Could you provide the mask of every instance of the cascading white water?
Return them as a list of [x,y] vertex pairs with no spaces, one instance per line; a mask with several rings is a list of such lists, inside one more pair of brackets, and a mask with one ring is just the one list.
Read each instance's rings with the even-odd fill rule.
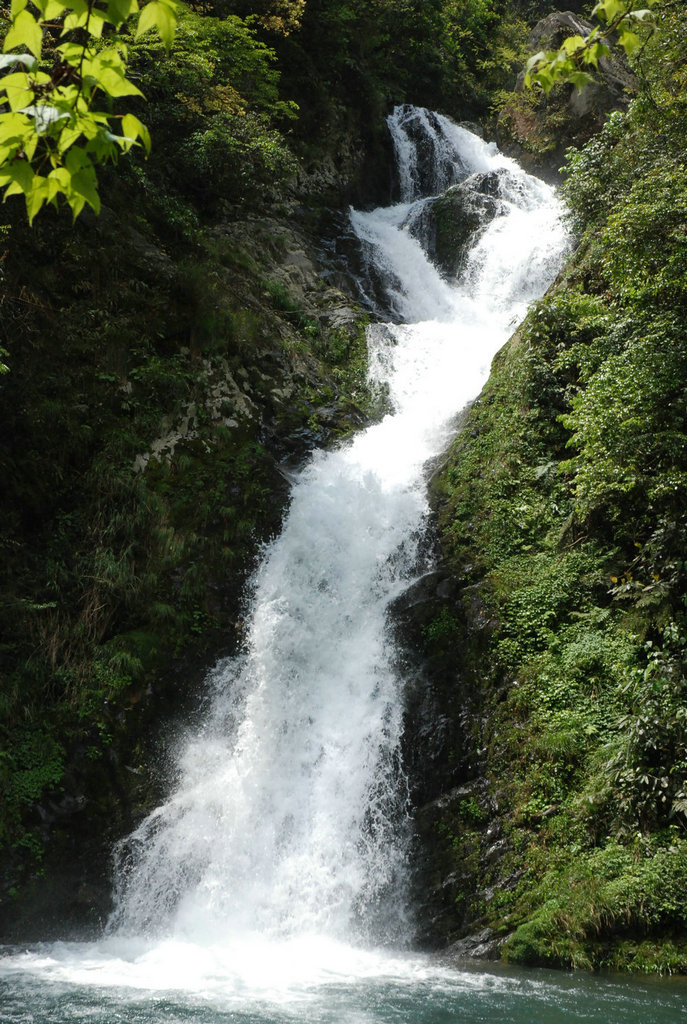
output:
[[[125,846],[119,878],[118,905],[111,928],[127,933],[168,932],[196,941],[250,932],[276,937],[315,932],[340,939],[381,937],[388,928],[398,938],[404,900],[404,791],[397,761],[401,727],[402,685],[391,666],[385,629],[387,607],[417,571],[417,545],[425,512],[422,465],[442,445],[451,416],[476,394],[490,358],[505,339],[510,320],[554,277],[564,240],[554,193],[472,134],[440,116],[400,107],[389,121],[400,163],[402,194],[413,197],[419,189],[422,147],[432,187],[444,187],[479,171],[504,171],[504,215],[492,223],[471,252],[463,287],[445,283],[406,229],[413,203],[351,216],[354,229],[387,273],[398,309],[412,324],[370,331],[372,372],[389,384],[393,413],[341,449],[316,456],[297,481],[283,534],[269,548],[256,578],[246,654],[215,671],[213,709],[209,721],[181,752],[178,787],[167,803],[151,814]],[[397,912],[389,919],[391,890]]]
[[[406,941],[410,934],[405,903],[406,793],[398,752],[402,725],[402,680],[396,675],[385,622],[390,603],[424,569],[419,552],[426,509],[423,467],[446,443],[455,414],[478,393],[492,358],[531,299],[544,291],[556,274],[567,241],[554,192],[469,132],[441,116],[404,106],[389,117],[401,178],[402,204],[369,212],[350,211],[353,228],[385,281],[388,305],[403,323],[374,326],[369,333],[371,375],[388,386],[393,412],[337,450],[316,454],[294,485],[290,510],[281,536],[270,545],[255,578],[245,654],[219,665],[210,679],[211,709],[203,726],[179,752],[176,788],[165,804],[152,813],[120,849],[116,904],[107,939],[69,976],[109,985],[116,970],[128,985],[211,985],[250,989],[266,956],[277,956],[291,978],[336,970],[375,972],[375,953],[363,963],[352,947]],[[486,171],[499,174],[501,211],[475,239],[459,282],[444,280],[409,229],[427,195]]]

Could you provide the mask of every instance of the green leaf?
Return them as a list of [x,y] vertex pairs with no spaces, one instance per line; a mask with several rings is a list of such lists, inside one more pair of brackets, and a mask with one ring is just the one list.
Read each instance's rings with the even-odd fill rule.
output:
[[11,18],[13,19],[25,8],[27,4],[27,0],[12,0],[11,5]]
[[579,92],[587,85],[594,82],[593,76],[581,70],[576,70],[569,75],[568,79]]
[[[13,195],[20,195],[25,193],[21,186],[17,181],[12,181],[6,189],[3,198],[3,202]],[[0,175],[0,184],[4,184],[4,177]]]
[[129,95],[134,95],[143,96],[143,93],[129,80],[120,72],[113,68],[107,67],[103,67],[96,81],[96,85],[112,97],[119,97]]
[[82,209],[85,202],[89,204],[97,214],[100,210],[100,201],[97,191],[97,181],[94,167],[90,158],[86,152],[79,147],[72,147],[66,155],[65,160],[65,168],[69,175],[69,192],[66,198],[71,207],[75,218]]
[[62,36],[66,35],[74,28],[84,26],[87,20],[89,8],[85,0],[70,0],[69,7],[71,11],[65,19],[62,33]]
[[0,89],[4,89],[8,103],[12,111],[17,111],[26,105],[27,100],[33,99],[33,91],[29,84],[28,76],[24,73],[13,73],[0,79]]
[[28,117],[18,112],[0,114],[0,143],[5,143],[15,140],[19,141],[24,139],[27,135],[33,132],[33,125]]
[[0,144],[0,167],[4,165],[8,161],[15,158],[20,147],[16,141],[12,143],[6,144]]
[[91,164],[90,168],[85,168],[72,176],[71,184],[74,191],[88,202],[96,214],[99,214],[101,206],[100,199],[97,190],[97,181],[94,169]]
[[572,56],[587,45],[587,40],[583,37],[579,35],[568,36],[563,42],[561,49],[566,53]]
[[600,19],[602,19],[609,23],[615,19],[618,15],[626,13],[629,4],[621,0],[602,0],[592,9],[592,14]]
[[50,172],[47,179],[48,201],[52,201],[60,192],[65,193],[69,190],[71,181],[71,176],[68,170],[64,167],[59,167]]
[[86,201],[84,197],[76,193],[73,190],[66,193],[66,199],[72,211],[74,222],[84,208]]
[[58,19],[64,15],[66,11],[72,8],[74,4],[62,2],[62,0],[31,0],[35,7],[40,11],[43,22]]
[[601,58],[609,55],[611,51],[608,46],[600,42],[593,44],[586,49],[583,54],[584,63],[591,64],[596,68],[598,67],[598,63]]
[[105,25],[111,23],[109,18],[106,13],[94,7],[90,8],[90,16],[88,20],[88,31],[93,37],[101,39]]
[[28,161],[20,159],[15,159],[0,170],[0,184],[10,183],[5,193],[5,198],[12,194],[16,194],[20,192],[26,193],[31,190],[34,176],[34,171]]
[[125,22],[134,14],[138,12],[139,8],[138,0],[109,0],[107,8],[108,16],[115,25],[118,26]]
[[89,19],[89,11],[87,7],[85,10],[76,11],[71,13],[65,18],[63,28],[63,34],[69,33],[77,29],[85,29]]
[[[78,44],[71,42],[64,42],[54,48],[61,53],[65,61],[75,66],[79,64],[84,53],[84,48]],[[86,50],[86,57],[90,56],[91,50]]]
[[48,199],[48,188],[47,179],[36,174],[33,180],[31,189],[25,195],[26,206],[29,223],[32,224],[33,220],[43,205]]
[[624,49],[628,57],[635,53],[642,46],[642,40],[637,34],[627,30],[625,31],[621,31],[618,41],[619,45]]
[[124,137],[133,140],[139,139],[148,155],[151,150],[151,143],[150,134],[146,126],[137,118],[131,114],[125,114],[122,119],[122,129]]
[[36,20],[26,9],[19,11],[12,21],[12,25],[5,39],[2,52],[6,52],[18,46],[26,47],[38,58],[40,58],[42,42],[42,28]]
[[92,166],[91,162],[85,151],[78,147],[74,147],[67,155],[64,162],[67,169],[72,176],[77,173],[87,166]]
[[550,65],[546,65],[533,76],[534,80],[538,83],[546,94],[550,92],[556,83],[556,80],[552,72]]
[[157,31],[167,49],[171,48],[176,28],[177,22],[176,7],[162,0],[152,0],[141,11],[135,35],[136,39],[154,27]]
[[97,163],[103,163],[109,160],[116,162],[119,152],[119,137],[115,136],[106,128],[101,127],[89,140],[86,148],[90,158]]
[[83,129],[78,118],[75,125],[69,125],[61,130],[57,144],[58,152],[61,156],[73,145],[80,139],[83,134]]

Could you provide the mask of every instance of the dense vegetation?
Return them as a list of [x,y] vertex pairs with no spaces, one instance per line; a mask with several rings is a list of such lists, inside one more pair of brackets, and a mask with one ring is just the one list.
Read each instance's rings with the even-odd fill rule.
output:
[[687,972],[687,521],[687,333],[687,187],[684,176],[687,127],[687,23],[679,4],[664,4],[658,32],[635,62],[641,90],[627,113],[616,113],[584,149],[569,153],[564,190],[580,245],[564,273],[495,362],[491,379],[454,446],[440,481],[442,540],[451,568],[467,586],[458,605],[444,610],[425,635],[433,657],[462,640],[459,623],[467,620],[480,637],[464,667],[480,687],[481,710],[472,723],[478,762],[474,797],[446,803],[435,834],[457,876],[450,893],[458,910],[453,934],[491,926],[491,937],[509,936],[500,953],[514,962]]

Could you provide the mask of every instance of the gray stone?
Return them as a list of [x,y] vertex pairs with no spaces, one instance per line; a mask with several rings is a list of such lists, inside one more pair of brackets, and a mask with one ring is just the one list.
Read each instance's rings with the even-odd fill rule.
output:
[[505,941],[503,937],[496,937],[491,929],[485,928],[479,933],[465,937],[451,944],[442,955],[442,959],[451,962],[469,959],[473,959],[493,961],[499,960],[501,955],[501,949]]

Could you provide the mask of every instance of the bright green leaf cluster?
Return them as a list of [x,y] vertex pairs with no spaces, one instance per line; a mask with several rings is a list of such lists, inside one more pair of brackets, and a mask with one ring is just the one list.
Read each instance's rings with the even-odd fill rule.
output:
[[0,116],[0,186],[5,186],[4,198],[23,193],[30,223],[44,204],[66,201],[76,218],[87,203],[97,214],[100,208],[95,166],[115,159],[136,144],[150,152],[150,135],[145,125],[131,113],[113,115],[112,102],[126,96],[143,96],[140,90],[127,76],[127,49],[120,33],[129,27],[138,14],[135,38],[151,30],[157,31],[166,47],[171,47],[177,22],[176,0],[150,0],[140,12],[137,0],[12,0],[10,25],[0,58],[0,102],[6,109]]
[[651,8],[660,0],[640,0],[641,4],[635,0],[599,0],[592,12],[601,23],[591,30],[587,36],[575,35],[568,37],[557,51],[540,51],[531,57],[527,65],[525,80],[526,87],[537,85],[547,94],[557,85],[570,83],[580,90],[593,79],[589,69],[597,69],[601,59],[611,53],[610,43],[616,40],[627,56],[631,57],[642,45],[643,41],[636,29],[643,23],[653,30],[654,24]]

